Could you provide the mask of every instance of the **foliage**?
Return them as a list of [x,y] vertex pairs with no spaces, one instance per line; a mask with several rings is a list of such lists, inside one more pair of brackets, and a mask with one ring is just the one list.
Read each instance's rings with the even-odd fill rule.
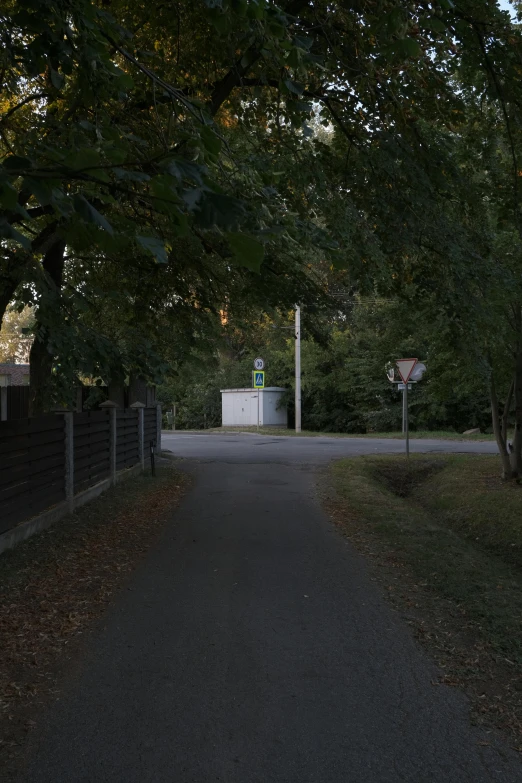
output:
[[31,308],[26,308],[20,312],[14,309],[9,309],[4,318],[4,326],[0,333],[0,362],[21,363],[27,363],[32,339],[30,332],[34,322],[34,314]]
[[[420,328],[427,319],[435,327],[430,337],[449,363],[462,367],[463,398],[479,390],[474,419],[482,418],[482,378],[498,377],[504,399],[514,370],[513,355],[522,356],[519,268],[520,218],[518,185],[521,33],[490,0],[472,0],[401,3],[397,0],[364,0],[351,3],[284,0],[279,7],[262,0],[179,2],[175,11],[158,0],[98,4],[89,0],[9,0],[2,13],[2,65],[0,199],[2,218],[0,314],[13,298],[35,307],[36,325],[31,361],[35,378],[33,412],[50,404],[49,384],[62,399],[78,372],[109,380],[132,372],[154,380],[218,345],[222,310],[237,324],[288,310],[296,301],[322,308],[331,291],[332,268],[349,270],[343,284],[353,291],[405,302],[418,316],[414,344],[428,348]],[[338,428],[357,429],[397,425],[398,406],[376,375],[383,349],[371,356],[361,340],[334,318],[332,335],[321,334],[330,347],[328,358],[317,348],[304,346],[305,389],[314,426],[327,426],[324,409]],[[441,393],[418,413],[419,424],[460,421]],[[522,463],[522,357],[514,404],[520,421],[515,460]],[[291,377],[289,354],[281,347],[274,357],[276,376]]]
[[[417,356],[428,364],[428,372],[410,395],[410,426],[414,429],[452,429],[460,432],[471,427],[490,428],[491,419],[486,382],[473,364],[459,363],[457,354],[448,349],[442,319],[432,324],[423,320],[423,314],[407,311],[399,300],[349,298],[338,300],[337,311],[303,312],[302,367],[302,413],[304,430],[357,433],[401,430],[402,397],[388,381],[385,372],[385,365],[402,355]],[[159,398],[166,404],[177,403],[179,428],[199,428],[221,425],[221,388],[250,387],[253,361],[258,354],[265,359],[268,384],[282,386],[288,389],[285,401],[289,406],[291,420],[293,413],[294,363],[295,342],[292,332],[278,328],[292,324],[291,312],[288,319],[281,314],[272,319],[255,320],[238,328],[230,320],[215,339],[213,354],[182,364],[179,373],[160,388]]]

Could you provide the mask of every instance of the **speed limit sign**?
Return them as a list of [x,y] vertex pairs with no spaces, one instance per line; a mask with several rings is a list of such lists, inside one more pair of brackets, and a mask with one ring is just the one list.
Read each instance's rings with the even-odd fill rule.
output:
[[265,363],[264,365],[264,360],[259,357],[255,359],[254,364],[254,369],[260,371],[264,369]]

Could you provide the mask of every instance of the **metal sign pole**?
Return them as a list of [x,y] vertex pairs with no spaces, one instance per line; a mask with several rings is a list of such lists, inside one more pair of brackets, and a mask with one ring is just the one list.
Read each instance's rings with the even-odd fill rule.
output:
[[259,432],[260,423],[259,418],[260,420],[260,389],[258,389],[257,400],[257,431]]
[[403,392],[404,396],[403,398],[404,402],[404,429],[406,436],[406,459],[410,459],[410,437],[408,417],[408,385],[409,384],[405,383]]
[[295,429],[296,433],[301,433],[301,322],[300,317],[301,315],[300,306],[296,304],[295,319]]

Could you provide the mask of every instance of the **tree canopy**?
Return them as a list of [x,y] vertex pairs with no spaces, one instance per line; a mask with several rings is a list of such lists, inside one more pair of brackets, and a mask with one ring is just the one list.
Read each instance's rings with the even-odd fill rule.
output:
[[65,398],[79,374],[111,380],[134,372],[153,380],[213,343],[224,317],[238,320],[285,311],[297,301],[318,308],[331,308],[336,289],[408,302],[424,318],[443,323],[451,350],[500,387],[490,388],[494,411],[499,392],[517,411],[516,471],[522,471],[522,349],[520,303],[520,213],[522,50],[519,26],[491,0],[313,0],[181,0],[171,5],[158,0],[6,0],[0,13],[0,318],[12,302],[33,307],[35,320],[31,360],[31,407],[34,414]]

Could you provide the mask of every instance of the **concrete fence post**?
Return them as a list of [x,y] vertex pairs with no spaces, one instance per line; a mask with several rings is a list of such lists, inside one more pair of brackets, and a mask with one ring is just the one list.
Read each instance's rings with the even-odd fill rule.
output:
[[110,418],[109,448],[110,466],[110,481],[113,486],[116,482],[117,478],[116,463],[117,430],[117,419],[116,417],[117,403],[108,400],[100,404],[99,408],[109,410]]
[[7,421],[8,416],[7,405],[7,386],[0,386],[0,421]]
[[66,452],[65,467],[65,480],[66,500],[68,504],[71,514],[74,509],[74,413],[70,411],[64,413],[65,427],[65,448]]
[[64,447],[65,457],[64,461],[65,477],[64,481],[65,487],[65,498],[70,513],[74,510],[74,413],[69,410],[61,408],[55,408],[53,412],[58,415],[62,415],[64,420],[64,436],[65,434]]
[[162,407],[160,403],[157,403],[156,407],[157,415],[157,424],[156,447],[156,452],[159,456],[161,453],[161,445],[162,423]]
[[138,450],[139,460],[142,470],[145,471],[145,455],[144,432],[144,414],[145,404],[140,402],[135,402],[129,407],[138,411]]

